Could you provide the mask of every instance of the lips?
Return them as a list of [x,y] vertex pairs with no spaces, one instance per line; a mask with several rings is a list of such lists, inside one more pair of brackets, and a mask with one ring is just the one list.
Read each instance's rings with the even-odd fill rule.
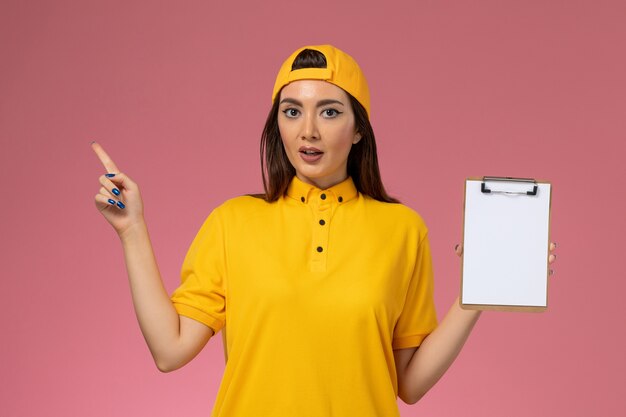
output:
[[317,163],[322,157],[324,153],[319,149],[312,147],[304,146],[299,148],[299,152],[301,159],[307,163],[312,164]]
[[304,146],[299,148],[299,152],[304,154],[307,155],[313,156],[322,154],[323,152],[320,150],[316,148],[312,147],[304,147]]

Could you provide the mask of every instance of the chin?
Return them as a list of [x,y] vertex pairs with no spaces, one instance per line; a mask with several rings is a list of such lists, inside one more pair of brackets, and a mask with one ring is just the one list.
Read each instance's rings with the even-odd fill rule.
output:
[[321,180],[327,178],[329,175],[325,173],[318,170],[303,169],[301,170],[297,170],[297,174],[298,173],[302,176],[303,176],[312,180]]

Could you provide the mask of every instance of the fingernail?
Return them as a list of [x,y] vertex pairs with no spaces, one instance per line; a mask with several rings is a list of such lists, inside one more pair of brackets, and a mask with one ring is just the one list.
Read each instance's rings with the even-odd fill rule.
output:
[[120,195],[120,191],[117,188],[113,188],[112,190],[113,194],[116,194],[114,195],[118,196]]
[[110,199],[108,199],[108,201],[111,205],[115,205],[116,204],[114,200]]
[[91,145],[97,142],[95,141],[91,141],[90,144]]
[[109,173],[105,174],[105,176],[111,178],[109,177],[113,177],[117,174],[112,173]]
[[122,209],[126,208],[125,207],[125,206],[122,202],[118,201],[117,203],[118,204],[116,205]]

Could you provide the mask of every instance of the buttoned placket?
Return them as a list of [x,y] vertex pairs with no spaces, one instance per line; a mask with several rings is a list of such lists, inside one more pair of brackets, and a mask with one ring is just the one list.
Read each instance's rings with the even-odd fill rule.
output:
[[333,215],[339,204],[339,200],[344,200],[340,197],[336,196],[329,190],[312,190],[308,199],[303,199],[310,208],[312,215],[312,239],[310,248],[311,252],[311,259],[310,270],[313,272],[325,272],[327,268],[327,263],[329,252],[332,248],[329,248],[329,241],[330,229]]

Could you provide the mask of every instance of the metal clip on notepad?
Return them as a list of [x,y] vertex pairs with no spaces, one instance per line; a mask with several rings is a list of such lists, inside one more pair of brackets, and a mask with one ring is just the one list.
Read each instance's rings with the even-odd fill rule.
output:
[[[525,195],[536,196],[537,194],[538,187],[537,183],[535,179],[527,178],[500,177],[485,176],[482,178],[481,191],[482,193],[503,194],[510,194]],[[533,185],[533,189],[529,191],[510,191],[494,190],[487,188],[486,182],[504,182],[527,183]]]

